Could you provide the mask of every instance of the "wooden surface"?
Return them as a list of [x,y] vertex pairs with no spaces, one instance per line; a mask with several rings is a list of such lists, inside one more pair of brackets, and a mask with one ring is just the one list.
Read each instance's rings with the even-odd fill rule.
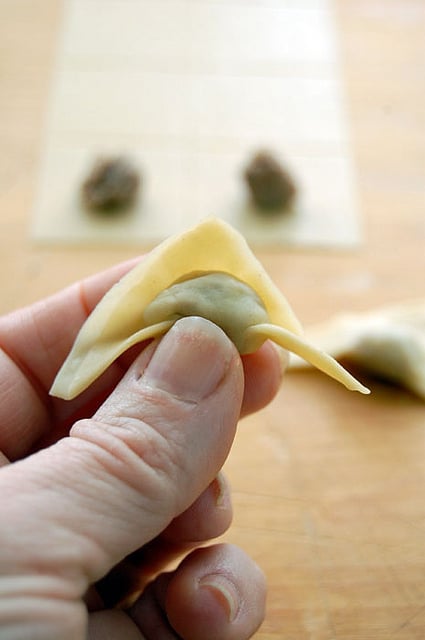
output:
[[[294,640],[422,640],[425,636],[425,406],[409,394],[373,382],[370,398],[351,393],[319,374],[313,372],[289,375],[272,406],[242,423],[227,469],[234,489],[235,519],[227,538],[242,545],[266,570],[270,587],[268,614],[257,640],[287,639]],[[366,243],[359,251],[329,253],[297,250],[259,255],[267,269],[287,295],[304,324],[321,320],[342,309],[360,310],[381,304],[424,295],[425,239],[425,7],[422,0],[335,0],[352,134],[366,238]],[[72,281],[129,256],[124,249],[35,248],[28,237],[29,213],[33,199],[54,48],[61,7],[57,0],[2,0],[0,7],[0,220],[1,292],[0,311],[5,312],[47,294]]]

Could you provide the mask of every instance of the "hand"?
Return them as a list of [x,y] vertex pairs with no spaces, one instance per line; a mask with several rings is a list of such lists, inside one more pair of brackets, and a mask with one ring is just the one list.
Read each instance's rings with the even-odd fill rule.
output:
[[[121,357],[88,390],[69,403],[50,397],[47,392],[83,321],[100,298],[132,264],[125,264],[75,285],[46,300],[0,319],[0,464],[1,525],[0,530],[0,627],[3,640],[43,640],[124,639],[242,640],[251,636],[264,618],[265,585],[261,570],[236,547],[220,544],[195,549],[197,545],[221,534],[230,526],[231,510],[228,488],[220,470],[228,454],[239,416],[260,409],[274,396],[280,381],[281,365],[273,347],[266,344],[255,354],[241,358],[221,329],[201,318],[187,318],[177,322],[164,338]],[[171,559],[186,556],[174,570],[163,571]],[[128,605],[118,610],[112,606],[124,599]],[[136,590],[138,595],[130,605],[127,596]]]

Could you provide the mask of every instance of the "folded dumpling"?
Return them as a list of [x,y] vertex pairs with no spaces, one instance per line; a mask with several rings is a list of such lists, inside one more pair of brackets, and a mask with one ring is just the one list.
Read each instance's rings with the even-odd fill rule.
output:
[[219,219],[211,218],[182,234],[167,240],[158,246],[116,284],[103,298],[83,325],[70,353],[56,377],[50,394],[69,400],[88,387],[121,354],[135,344],[161,335],[168,331],[175,321],[184,316],[203,316],[217,324],[229,335],[242,355],[257,350],[265,340],[269,339],[304,358],[350,389],[366,393],[370,392],[331,357],[309,344],[303,339],[300,325],[289,304],[249,248],[244,238],[230,226]]
[[[360,313],[346,313],[337,315],[325,322],[311,327],[308,331],[308,336],[313,342],[336,358],[342,359],[364,373],[407,389],[425,400],[425,300],[405,301],[396,305]],[[291,368],[303,367],[309,364],[297,357],[291,357]]]

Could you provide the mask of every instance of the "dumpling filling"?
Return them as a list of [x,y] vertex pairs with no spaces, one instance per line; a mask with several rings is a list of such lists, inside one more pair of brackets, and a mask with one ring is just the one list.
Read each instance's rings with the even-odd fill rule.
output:
[[245,337],[248,327],[259,324],[269,322],[268,314],[261,300],[251,287],[228,274],[222,273],[210,273],[185,280],[174,284],[160,293],[145,309],[143,316],[146,325],[154,325],[165,320],[174,322],[183,317],[192,316],[200,316],[208,319],[222,328],[241,354],[254,351],[259,347],[253,344],[247,345]]

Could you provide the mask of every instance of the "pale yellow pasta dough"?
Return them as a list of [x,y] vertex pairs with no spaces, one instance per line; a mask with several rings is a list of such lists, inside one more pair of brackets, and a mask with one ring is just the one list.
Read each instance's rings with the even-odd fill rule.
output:
[[[403,301],[397,304],[360,313],[341,313],[318,325],[309,328],[308,335],[310,340],[336,358],[340,358],[354,366],[358,371],[407,389],[425,400],[425,300]],[[291,356],[291,368],[298,368],[308,366],[306,361]]]
[[168,239],[156,248],[106,294],[84,324],[51,389],[51,394],[70,400],[88,387],[118,356],[135,344],[164,334],[179,317],[196,315],[205,317],[222,327],[242,353],[254,352],[267,338],[301,356],[349,388],[364,393],[369,391],[331,357],[303,340],[300,325],[289,304],[249,248],[244,238],[230,226],[219,219],[210,218],[179,236]]

